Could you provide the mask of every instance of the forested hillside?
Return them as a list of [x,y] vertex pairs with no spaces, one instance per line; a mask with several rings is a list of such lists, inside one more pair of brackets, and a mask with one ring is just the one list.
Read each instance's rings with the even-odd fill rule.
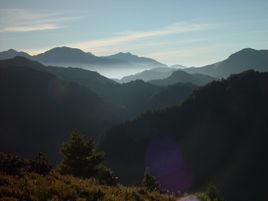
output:
[[268,162],[266,157],[267,153],[268,113],[268,73],[261,73],[253,71],[249,71],[232,76],[225,80],[212,82],[196,91],[183,104],[163,110],[144,114],[135,120],[123,124],[112,129],[106,134],[101,146],[107,153],[107,161],[124,182],[131,183],[139,180],[145,167],[149,166],[157,177],[163,184],[172,189],[198,189],[211,181],[215,182],[227,200],[239,200],[244,201],[261,200],[266,197],[265,183],[268,175],[266,171]]

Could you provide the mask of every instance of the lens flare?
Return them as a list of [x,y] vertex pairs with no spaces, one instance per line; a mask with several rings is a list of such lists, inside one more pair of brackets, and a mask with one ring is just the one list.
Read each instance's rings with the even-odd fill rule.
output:
[[192,181],[192,176],[190,170],[183,159],[182,154],[177,143],[173,140],[166,137],[162,137],[157,139],[152,140],[148,145],[145,157],[145,166],[150,168],[151,171],[157,178],[162,187],[173,192],[188,190],[191,185]]
[[62,100],[64,92],[64,89],[61,83],[57,80],[52,80],[49,82],[48,89],[48,95],[52,98],[59,101]]

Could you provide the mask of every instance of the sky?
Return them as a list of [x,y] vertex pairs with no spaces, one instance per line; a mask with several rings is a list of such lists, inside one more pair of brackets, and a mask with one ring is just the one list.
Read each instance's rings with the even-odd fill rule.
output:
[[118,52],[130,52],[136,55],[150,57],[169,65],[178,64],[189,66],[201,66],[223,60],[231,54],[244,48],[268,49],[268,0],[131,0],[34,0],[0,0],[0,52],[11,48],[21,51],[25,51],[31,54],[37,54],[57,46],[68,46],[78,48],[99,56],[114,54]]

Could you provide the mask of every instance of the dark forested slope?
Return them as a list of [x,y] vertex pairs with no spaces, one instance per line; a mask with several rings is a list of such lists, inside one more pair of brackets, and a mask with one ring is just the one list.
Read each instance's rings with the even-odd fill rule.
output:
[[0,66],[0,90],[1,94],[0,105],[0,128],[1,138],[0,142],[2,151],[15,151],[23,155],[34,154],[40,151],[49,152],[51,158],[55,159],[57,152],[57,148],[64,138],[67,136],[71,129],[77,129],[82,130],[89,135],[96,136],[102,133],[105,129],[118,122],[122,121],[121,117],[117,108],[102,100],[93,92],[88,88],[75,83],[64,82],[52,74],[34,69],[26,66],[22,67],[12,66]]
[[268,122],[268,73],[260,73],[253,71],[248,71],[230,77],[226,80],[213,82],[201,88],[193,93],[190,98],[181,105],[157,112],[146,113],[135,120],[116,127],[110,130],[103,140],[101,146],[107,153],[108,162],[125,182],[137,182],[141,176],[145,166],[149,166],[163,185],[173,190],[197,189],[212,181],[219,187],[226,200],[248,201],[253,200],[267,200],[266,186],[268,162],[267,158]]

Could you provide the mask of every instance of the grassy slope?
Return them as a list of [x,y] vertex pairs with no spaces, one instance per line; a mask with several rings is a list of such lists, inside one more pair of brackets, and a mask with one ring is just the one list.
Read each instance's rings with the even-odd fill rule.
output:
[[16,175],[8,175],[4,173],[0,173],[0,201],[13,201],[17,200],[38,201],[45,201],[49,200],[58,201],[68,201],[66,200],[75,201],[95,201],[99,200],[106,201],[143,201],[141,200],[149,201],[172,201],[177,199],[174,196],[165,194],[161,194],[158,192],[149,192],[140,187],[126,187],[121,185],[115,186],[107,186],[98,184],[94,179],[81,179],[71,176],[63,176],[53,171],[46,176],[33,173],[27,173],[20,176]]

